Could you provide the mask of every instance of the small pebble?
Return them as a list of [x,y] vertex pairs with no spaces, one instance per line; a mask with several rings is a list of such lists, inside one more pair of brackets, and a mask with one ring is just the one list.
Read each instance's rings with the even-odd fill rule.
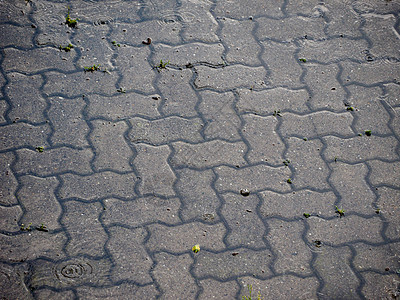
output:
[[241,189],[240,192],[241,195],[244,196],[249,196],[250,192],[248,189]]

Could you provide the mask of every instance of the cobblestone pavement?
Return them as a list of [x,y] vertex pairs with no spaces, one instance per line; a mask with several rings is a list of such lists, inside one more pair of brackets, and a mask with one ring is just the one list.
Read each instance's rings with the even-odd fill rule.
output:
[[[0,299],[241,299],[249,294],[248,286],[265,299],[400,299],[400,37],[400,0],[273,0],[150,0],[122,1],[0,0],[0,171]],[[198,244],[201,250],[194,254],[192,247]]]

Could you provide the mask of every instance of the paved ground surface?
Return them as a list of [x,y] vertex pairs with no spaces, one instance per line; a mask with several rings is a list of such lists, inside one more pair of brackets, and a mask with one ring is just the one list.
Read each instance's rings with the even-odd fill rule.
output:
[[[5,299],[238,299],[249,294],[247,284],[266,299],[400,299],[400,158],[400,55],[399,22],[400,0],[367,0],[359,1],[273,0],[86,1],[0,0],[0,171],[0,297]],[[197,243],[201,249],[197,254],[191,250]]]

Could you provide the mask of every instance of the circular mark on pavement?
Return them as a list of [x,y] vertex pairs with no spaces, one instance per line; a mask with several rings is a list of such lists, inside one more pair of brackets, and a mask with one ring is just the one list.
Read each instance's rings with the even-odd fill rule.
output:
[[93,269],[91,265],[89,263],[85,262],[73,261],[75,262],[67,261],[69,262],[64,262],[59,264],[55,269],[55,274],[57,278],[61,281],[66,282],[79,280],[84,280],[93,273]]

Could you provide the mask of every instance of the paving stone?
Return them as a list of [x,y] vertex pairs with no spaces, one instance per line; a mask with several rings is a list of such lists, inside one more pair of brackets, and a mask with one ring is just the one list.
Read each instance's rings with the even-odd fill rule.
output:
[[320,40],[326,38],[326,36],[324,32],[325,22],[322,18],[312,18],[296,16],[279,19],[274,19],[261,17],[256,20],[259,26],[257,28],[256,35],[259,40],[270,39],[277,40],[283,42],[291,42],[295,40],[302,39]]
[[351,5],[353,1],[349,0],[345,0],[343,1],[334,1],[324,4],[322,10],[324,14],[329,20],[329,22],[326,31],[328,35],[333,36],[342,35],[354,37],[360,37],[361,33],[359,29],[362,22],[361,17],[352,9]]
[[151,20],[133,24],[115,24],[112,32],[109,38],[121,44],[126,44],[131,45],[138,46],[142,45],[142,41],[146,41],[150,37],[154,43],[178,44],[181,42],[181,38],[179,35],[180,30],[182,29],[182,25],[176,22],[167,23],[156,20]]
[[396,189],[392,189],[387,187],[379,187],[378,190],[378,200],[376,205],[380,209],[380,213],[383,217],[386,223],[387,223],[387,227],[385,231],[385,235],[390,239],[395,239],[399,236],[400,232],[400,223],[398,209],[399,211],[398,204],[398,200],[400,195],[400,191]]
[[149,274],[151,268],[153,263],[152,260],[147,253],[143,243],[146,237],[146,231],[142,228],[130,229],[119,227],[109,228],[110,240],[107,242],[106,247],[110,253],[113,260],[114,266],[111,276],[112,280],[115,282],[123,280],[131,280],[140,284],[144,284],[152,282],[152,279]]
[[120,299],[126,299],[126,297],[131,297],[135,299],[157,299],[158,292],[154,285],[143,286],[139,286],[128,283],[122,283],[122,284],[110,287],[104,287],[100,288],[92,287],[83,287],[77,288],[77,294],[80,299],[103,299],[107,300]]
[[332,192],[319,192],[308,190],[302,190],[300,191],[292,192],[284,194],[280,194],[269,191],[264,191],[259,193],[263,201],[260,207],[261,216],[265,218],[277,216],[288,219],[297,219],[303,216],[304,213],[308,213],[312,216],[322,216],[327,217],[332,215],[332,208],[336,200],[336,195]]
[[399,10],[400,8],[400,3],[393,1],[377,2],[373,0],[358,0],[353,3],[353,9],[358,12],[362,14],[365,13],[386,14],[393,13]]
[[227,300],[234,299],[239,289],[238,283],[235,281],[222,282],[215,280],[211,279],[199,280],[199,284],[202,289],[198,299],[201,300],[217,299],[222,300]]
[[218,42],[219,38],[216,33],[218,29],[218,23],[210,12],[211,8],[215,4],[210,1],[200,1],[184,0],[180,2],[180,7],[179,12],[184,13],[186,12],[188,16],[185,23],[183,25],[181,34],[183,41],[187,42],[190,41],[202,41],[207,43]]
[[118,70],[122,73],[122,79],[119,83],[120,87],[122,87],[127,90],[137,90],[145,93],[154,92],[154,88],[152,84],[155,78],[155,73],[148,59],[150,52],[149,48],[139,47],[123,47],[118,49],[118,53],[115,59],[114,64]]
[[289,185],[286,181],[290,176],[291,172],[288,168],[284,167],[275,168],[264,165],[258,165],[254,166],[237,169],[225,166],[214,168],[218,176],[215,186],[218,192],[225,192],[229,191],[238,192],[242,189],[248,189],[251,193],[269,189],[280,192],[286,192],[291,190]]
[[[322,137],[320,136],[331,135],[349,137],[355,136],[351,127],[353,120],[352,114],[348,112],[339,114],[327,111],[322,111],[302,116],[289,113],[285,113],[282,119],[282,124],[280,127],[280,131],[284,137],[288,136],[307,137],[308,139]],[[329,123],[329,127],[325,125]]]
[[191,70],[186,69],[182,70],[177,70],[170,69],[166,70],[163,70],[160,74],[157,81],[157,86],[160,90],[162,95],[165,100],[161,109],[164,115],[177,115],[181,117],[193,117],[198,115],[195,108],[198,101],[198,97],[190,84],[191,79],[193,75]]
[[204,134],[207,139],[214,139],[216,138],[233,141],[241,139],[239,133],[241,122],[234,109],[234,105],[235,99],[233,93],[218,93],[211,91],[202,91],[200,94],[202,99],[198,109],[206,120],[204,131]]
[[266,229],[257,214],[257,208],[259,201],[256,195],[249,195],[248,197],[244,197],[238,193],[235,194],[231,193],[221,195],[224,200],[221,210],[221,213],[228,225],[230,230],[225,240],[230,248],[245,247],[255,249],[266,248],[263,239]]
[[271,272],[269,266],[272,260],[270,250],[264,250],[256,251],[245,248],[238,248],[233,250],[218,253],[214,253],[207,251],[201,251],[197,254],[193,272],[196,277],[200,279],[205,279],[209,277],[215,279],[224,281],[235,278],[237,276],[244,276],[250,274],[258,278],[266,278],[270,276]]
[[31,272],[32,276],[30,277],[29,288],[33,290],[40,290],[45,287],[53,289],[61,289],[64,291],[74,287],[103,286],[109,283],[109,277],[111,266],[111,262],[106,259],[100,259],[96,260],[85,257],[77,257],[71,259],[52,262],[47,259],[39,259],[31,263]]
[[[248,296],[248,285],[252,285],[252,296],[256,296],[259,292],[264,299],[283,299],[281,300],[290,299],[318,299],[318,290],[319,284],[318,280],[314,277],[303,278],[291,275],[280,275],[267,280],[262,280],[248,276],[240,278],[239,283],[241,286],[241,296]],[[305,291],[303,287],[307,287]]]
[[[154,277],[159,284],[162,292],[160,299],[194,299],[198,291],[198,288],[194,279],[191,275],[190,270],[194,260],[187,254],[177,256],[166,253],[155,253],[155,259],[157,263],[154,269],[153,274]],[[171,273],[175,276],[170,276]]]
[[31,3],[17,2],[16,2],[12,0],[3,0],[2,3],[2,9],[0,13],[0,19],[4,22],[11,22],[16,23],[20,25],[29,25],[32,23],[29,19],[29,15],[32,11],[32,7]]
[[339,68],[336,64],[323,65],[307,63],[303,65],[307,69],[304,79],[311,92],[311,98],[309,102],[312,109],[321,109],[335,111],[343,111],[344,107],[344,100],[346,99],[346,95],[345,91],[337,80],[337,76],[339,72]]
[[384,84],[384,86],[386,93],[382,99],[390,106],[392,107],[396,107],[400,106],[400,85],[392,83],[388,83],[390,84]]
[[181,142],[177,142],[172,144],[175,151],[171,159],[172,166],[182,166],[199,169],[214,167],[220,165],[243,166],[247,163],[246,162],[243,157],[243,156],[247,148],[245,144],[241,142],[233,143],[217,140],[196,144],[192,144]]
[[291,177],[293,184],[297,189],[302,188],[302,189],[306,188],[320,190],[329,189],[330,187],[327,181],[329,174],[329,169],[325,162],[321,156],[321,150],[323,146],[320,140],[312,140],[304,141],[303,139],[295,138],[291,138],[287,142],[288,148],[286,155],[287,159],[290,161],[290,165],[294,170],[293,176]]
[[200,244],[201,250],[222,251],[225,247],[223,241],[226,231],[225,226],[221,223],[210,225],[199,222],[191,222],[191,223],[175,226],[169,226],[158,224],[153,224],[148,226],[150,233],[150,237],[146,243],[146,247],[151,251],[165,251],[177,254],[190,252],[192,248],[195,244]]
[[90,163],[93,157],[93,152],[89,149],[77,150],[65,147],[60,148],[45,150],[41,153],[35,150],[23,149],[17,150],[18,160],[15,165],[15,172],[21,174],[30,174],[40,176],[49,176],[69,172],[84,175],[92,173]]
[[276,272],[281,274],[290,273],[295,273],[301,275],[311,275],[312,271],[310,268],[310,264],[312,257],[312,252],[308,245],[303,241],[302,236],[305,229],[303,223],[295,222],[288,222],[276,219],[272,219],[267,222],[269,230],[267,236],[267,240],[272,247],[272,251],[276,254],[276,259],[274,263],[274,268]]
[[61,220],[64,229],[68,232],[69,238],[65,248],[67,254],[71,256],[76,256],[85,255],[93,257],[100,257],[105,255],[104,244],[107,240],[108,236],[104,230],[99,220],[99,216],[103,209],[102,205],[99,203],[84,203],[77,201],[68,201],[63,204],[63,214]]
[[[400,58],[400,40],[395,28],[397,21],[396,17],[393,15],[383,15],[370,14],[366,15],[363,15],[364,23],[362,28],[372,45],[369,49],[370,54],[376,57],[387,57]],[[386,42],[390,40],[390,43]]]
[[371,170],[369,175],[369,179],[372,185],[376,186],[383,185],[393,186],[398,188],[400,185],[400,178],[399,174],[400,166],[400,162],[386,162],[378,160],[374,160],[367,162]]
[[300,11],[300,15],[310,17],[321,17],[320,11],[323,6],[321,5],[321,1],[315,0],[289,0],[286,4],[285,9],[286,13],[290,15],[299,15]]
[[218,209],[221,206],[220,201],[213,188],[213,181],[215,180],[215,176],[212,170],[199,171],[188,169],[176,170],[178,178],[175,188],[181,198],[182,206],[180,209],[182,219],[186,221],[191,220],[199,220],[211,222],[215,220],[219,220]]
[[[77,55],[74,49],[68,52],[60,50],[56,48],[59,45],[55,45],[55,47],[37,48],[30,50],[25,50],[25,51],[12,48],[4,49],[4,60],[2,64],[3,69],[8,72],[11,71],[17,71],[25,74],[30,73],[35,73],[46,70],[72,71],[75,70],[74,61]],[[65,42],[60,46],[65,47],[70,42]]]
[[258,91],[255,91],[247,89],[238,89],[239,99],[237,106],[239,112],[253,112],[257,114],[272,114],[274,110],[287,111],[291,111],[301,113],[309,110],[306,104],[309,98],[308,92],[304,89],[298,90],[293,90],[280,87],[276,88]]
[[134,154],[124,138],[125,133],[128,129],[128,125],[124,122],[107,122],[100,120],[93,120],[91,123],[93,129],[90,134],[89,138],[94,148],[96,155],[93,162],[94,169],[97,171],[107,170],[111,170],[123,172],[131,171],[130,160],[133,155]]
[[395,109],[394,110],[395,115],[392,119],[390,123],[392,129],[396,137],[400,140],[400,107]]
[[[5,118],[5,114],[9,107],[6,101],[2,100],[0,100],[0,124],[8,123],[7,122]],[[1,81],[1,77],[0,80],[0,86],[2,86]],[[0,96],[1,98],[2,94],[0,91]]]
[[50,230],[60,229],[60,225],[58,221],[61,214],[61,207],[55,196],[55,191],[59,183],[55,177],[41,178],[29,175],[18,178],[21,185],[16,194],[19,202],[24,209],[24,214],[20,222],[21,223],[27,225],[32,222],[32,229],[43,224]]
[[22,216],[23,212],[20,206],[18,205],[9,207],[0,206],[0,231],[16,232],[20,230],[20,226],[17,223],[21,216]]
[[380,159],[389,160],[398,159],[398,156],[395,150],[398,144],[397,140],[393,137],[389,137],[381,138],[372,134],[372,136],[355,137],[348,139],[343,139],[332,136],[322,137],[326,146],[324,153],[325,158],[329,161],[333,161],[336,156],[336,158],[349,163],[357,163],[373,159]]
[[400,243],[399,242],[395,243],[390,243],[378,246],[374,246],[363,243],[358,243],[353,245],[356,252],[353,263],[355,268],[360,271],[369,270],[367,271],[385,272],[385,269],[390,268],[388,270],[397,271],[400,266],[399,255],[400,257]]
[[368,167],[364,164],[351,165],[344,163],[337,162],[329,164],[332,172],[329,180],[340,196],[340,203],[339,207],[343,208],[347,212],[353,212],[366,215],[370,215],[374,213],[375,210],[373,204],[376,198],[365,179],[368,173]]
[[135,118],[129,119],[132,127],[129,137],[132,142],[145,142],[157,145],[165,144],[181,140],[193,143],[202,141],[202,136],[199,134],[202,127],[202,122],[199,118],[187,119],[173,116],[151,121],[140,118]]
[[[201,63],[205,63],[213,65],[222,65],[223,63],[222,56],[224,51],[224,47],[221,43],[215,44],[193,43],[176,46],[172,46],[161,44],[154,44],[154,56],[153,60],[154,64],[160,63],[160,60],[166,61],[170,61],[170,64],[176,66],[183,66],[196,64]],[[162,76],[163,74],[168,72],[161,72]],[[173,69],[168,70],[172,71]]]
[[[321,241],[324,248],[326,244],[331,244],[335,246],[357,241],[361,241],[369,243],[378,243],[383,241],[380,233],[383,225],[381,221],[378,217],[368,218],[363,218],[355,215],[347,216],[343,216],[345,217],[326,220],[319,218],[308,218],[307,221],[309,225],[309,232],[307,237],[310,244],[316,241]],[[351,235],[345,233],[352,231]],[[332,206],[332,212],[335,210]]]
[[[168,163],[168,158],[170,155],[171,151],[169,147],[165,145],[156,147],[143,144],[136,144],[135,147],[137,154],[133,162],[134,165],[140,177],[139,190],[141,194],[154,194],[166,196],[174,196],[175,192],[173,189],[173,185],[176,179],[176,177]],[[152,164],[147,163],[151,160]]]
[[377,273],[371,272],[363,272],[362,277],[364,278],[365,282],[361,290],[361,292],[366,299],[394,299],[398,298],[400,286],[399,285],[398,276],[393,274],[387,275],[382,275]]
[[28,267],[26,264],[22,265],[18,265],[12,266],[4,263],[0,263],[0,288],[2,292],[2,299],[25,299],[29,300],[33,299],[33,298],[28,288],[25,283],[26,274],[28,273]]
[[65,290],[61,292],[57,292],[49,289],[39,289],[41,290],[37,290],[33,291],[35,299],[42,300],[52,299],[67,300],[75,298],[73,297],[75,296],[73,291],[71,290]]
[[49,98],[50,104],[48,115],[52,125],[53,133],[50,139],[53,145],[57,146],[60,145],[70,145],[76,147],[84,147],[89,145],[86,138],[90,130],[82,114],[86,105],[85,101],[81,98],[68,99],[61,97],[53,97]]
[[180,222],[178,212],[180,206],[180,202],[178,198],[163,199],[153,196],[141,197],[131,201],[124,201],[111,198],[103,201],[105,210],[101,217],[102,223],[106,225],[106,226],[122,224],[128,226],[135,227],[139,227],[145,224],[160,222],[168,224],[176,224]]
[[346,87],[350,93],[350,96],[347,101],[349,105],[350,105],[356,109],[354,126],[357,131],[362,133],[366,130],[371,130],[375,133],[380,134],[392,134],[388,126],[388,121],[390,117],[382,102],[381,90],[377,87],[366,88],[358,85],[351,85]]
[[261,63],[258,58],[261,48],[253,36],[252,33],[255,27],[255,23],[251,20],[245,20],[239,21],[232,19],[224,18],[221,19],[222,29],[220,35],[221,35],[226,46],[226,59],[228,63],[237,63],[252,66],[259,66]]
[[279,43],[271,41],[261,42],[264,49],[262,56],[263,61],[264,61],[269,69],[268,80],[269,86],[280,86],[292,88],[296,88],[303,87],[304,85],[299,78],[302,76],[303,70],[296,59],[295,54],[297,51],[297,47],[291,43]]
[[[262,117],[249,114],[243,116],[244,123],[243,130],[243,135],[244,137],[250,145],[250,148],[247,157],[250,163],[259,163],[267,160],[269,164],[277,165],[282,163],[283,159],[282,159],[285,146],[276,131],[278,121],[274,116]],[[268,127],[268,131],[264,130]]]
[[194,83],[197,88],[212,88],[221,91],[225,91],[240,87],[255,88],[261,88],[265,85],[266,71],[263,67],[250,67],[242,65],[233,65],[221,68],[211,68],[207,66],[198,66],[194,68],[197,76]]
[[355,60],[362,61],[365,55],[364,55],[363,51],[368,48],[368,43],[364,40],[355,40],[344,38],[334,38],[329,40],[319,41],[305,40],[301,42],[300,46],[300,50],[298,54],[298,58],[303,58],[307,60],[316,61],[322,63],[329,63],[336,62],[344,60]]
[[105,172],[98,173],[88,176],[82,176],[71,174],[67,174],[61,175],[62,183],[59,194],[62,199],[75,197],[80,199],[89,201],[109,197],[118,197],[126,199],[129,199],[135,196],[134,186],[137,180],[135,174],[131,173],[127,174],[119,174],[107,171]]
[[42,77],[40,75],[32,76],[28,76],[18,73],[9,73],[7,77],[9,79],[5,89],[5,94],[7,95],[11,105],[11,109],[8,113],[8,117],[12,120],[20,120],[35,123],[40,123],[45,121],[46,119],[44,112],[47,106],[46,100],[42,96],[39,89],[43,83]]
[[[341,74],[341,78],[344,83],[348,84],[353,83],[357,83],[367,85],[375,85],[379,83],[399,82],[400,78],[400,63],[392,62],[385,60],[380,60],[376,61],[367,63],[343,62],[341,64],[343,70]],[[374,77],[369,75],[374,74]]]
[[44,232],[33,230],[30,232],[25,232],[19,235],[11,236],[0,234],[0,258],[2,262],[17,263],[34,260],[42,257],[48,259],[60,259],[64,257],[63,251],[63,247],[67,239],[64,233],[54,233]]
[[0,24],[0,47],[2,48],[10,46],[17,47],[28,48],[33,47],[33,38],[35,31],[30,25],[20,26],[9,24]]
[[52,71],[46,73],[47,81],[43,87],[43,91],[46,96],[61,95],[65,97],[80,97],[83,95],[95,93],[100,93],[106,95],[110,95],[115,93],[117,89],[116,87],[116,83],[118,79],[116,72],[108,72],[108,73],[100,71],[86,72],[83,70],[79,72],[70,74],[64,74]]
[[15,196],[16,191],[18,186],[18,183],[10,167],[12,163],[13,163],[15,159],[15,155],[11,152],[7,152],[5,153],[0,153],[0,161],[2,162],[0,165],[0,204],[9,206],[10,205],[14,205],[19,204]]
[[224,0],[222,1],[218,1],[216,6],[214,9],[214,14],[217,16],[223,16],[235,18],[248,18],[251,16],[264,16],[279,17],[283,15],[281,9],[285,1],[281,0],[271,3],[264,3],[251,1],[247,0],[238,2],[233,2],[229,0]]
[[349,264],[352,257],[351,250],[347,247],[334,247],[324,246],[319,249],[317,257],[313,264],[315,268],[322,278],[324,284],[321,293],[323,294],[325,299],[361,299],[357,293],[357,289],[360,284],[360,281],[351,268]]
[[143,95],[136,93],[121,93],[110,97],[95,94],[88,96],[89,102],[87,111],[88,111],[88,118],[103,118],[113,120],[130,118],[136,116],[140,116],[153,118],[160,116],[157,108],[159,104],[153,97],[158,99],[159,95]]

